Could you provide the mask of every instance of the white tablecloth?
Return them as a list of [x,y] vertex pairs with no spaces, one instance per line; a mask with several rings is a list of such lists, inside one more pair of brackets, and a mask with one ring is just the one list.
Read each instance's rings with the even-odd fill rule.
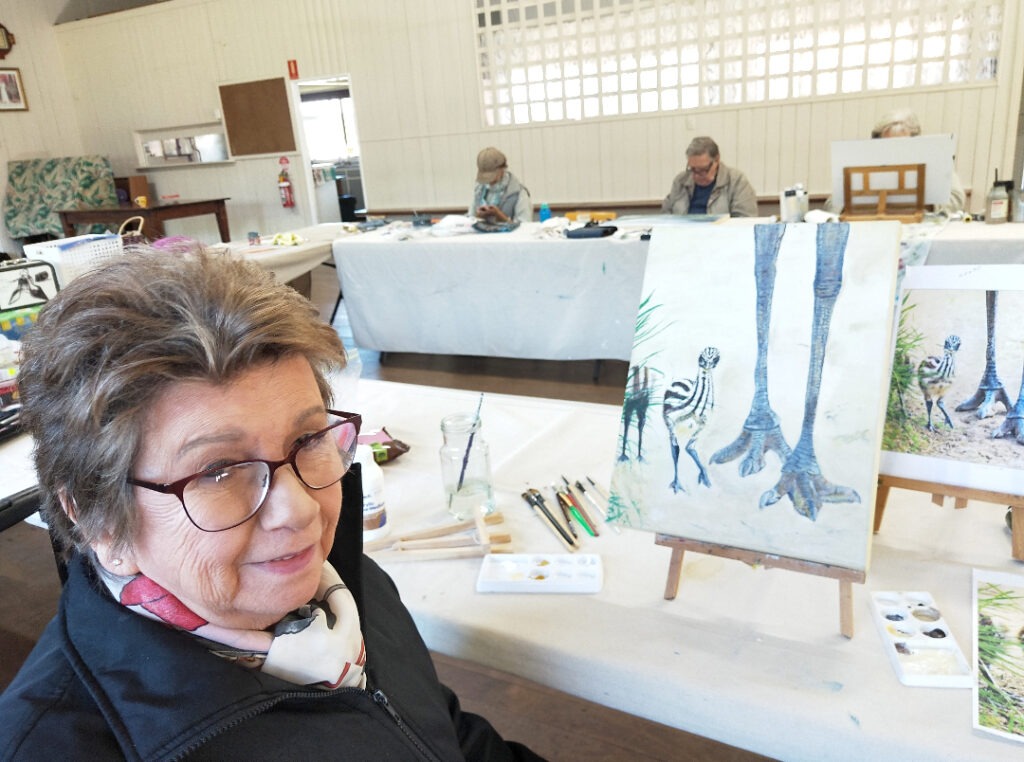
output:
[[[1010,557],[1010,537],[1004,523],[1005,507],[972,502],[967,510],[931,506],[928,495],[893,489],[865,585],[854,585],[855,638],[840,636],[837,581],[783,570],[758,570],[735,561],[687,553],[678,598],[663,599],[670,550],[654,545],[654,535],[627,529],[584,540],[583,552],[600,553],[604,564],[604,589],[596,595],[476,594],[479,559],[386,564],[430,648],[510,672],[602,704],[784,760],[912,759],[917,760],[1020,759],[1021,747],[972,730],[970,689],[905,687],[898,681],[870,615],[871,590],[930,591],[968,659],[972,643],[971,568],[975,566],[1020,572]],[[566,476],[573,479],[588,475],[607,486],[619,423],[619,407],[488,394],[482,405],[482,434],[490,445],[498,505],[517,552],[558,553],[564,549],[518,497],[526,485],[541,488]],[[392,534],[445,521],[439,472],[440,418],[448,412],[475,409],[476,393],[362,380],[356,403],[369,428],[386,425],[390,433],[411,445],[412,451],[382,468]],[[667,438],[655,423],[650,429],[650,456],[667,451]]]
[[332,248],[356,346],[371,350],[563,360],[594,359],[629,359],[640,297],[647,242],[607,238],[574,240],[535,237],[539,224],[530,222],[510,233],[433,237],[426,228],[416,230],[420,237],[404,241],[377,231],[335,240]]
[[1024,264],[1024,223],[987,224],[977,222],[965,223],[953,220],[933,238],[927,260],[927,265],[990,264]]
[[242,254],[248,259],[255,262],[265,269],[272,271],[279,282],[286,283],[304,274],[331,257],[331,244],[337,237],[346,235],[341,223],[326,223],[290,231],[301,237],[304,242],[296,246],[278,246],[272,245],[273,234],[263,236],[260,245],[250,246],[247,241],[232,241],[225,246],[233,252]]

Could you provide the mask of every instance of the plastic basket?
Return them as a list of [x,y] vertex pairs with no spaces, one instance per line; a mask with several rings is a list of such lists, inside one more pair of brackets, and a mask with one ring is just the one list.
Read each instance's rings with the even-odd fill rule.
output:
[[62,289],[72,280],[103,262],[121,254],[123,250],[122,236],[115,234],[88,234],[63,239],[24,245],[24,258],[41,260],[49,263],[54,267],[59,285]]

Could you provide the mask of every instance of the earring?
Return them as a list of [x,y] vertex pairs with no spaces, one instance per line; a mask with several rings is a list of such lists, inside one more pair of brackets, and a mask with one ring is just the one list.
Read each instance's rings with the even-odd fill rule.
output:
[[116,567],[122,565],[123,561],[121,558],[115,558],[113,559],[112,560],[112,565]]

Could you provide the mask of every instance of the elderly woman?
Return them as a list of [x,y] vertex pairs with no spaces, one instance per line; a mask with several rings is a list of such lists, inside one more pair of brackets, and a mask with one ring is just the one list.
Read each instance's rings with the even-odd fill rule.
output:
[[[911,109],[901,108],[886,113],[878,121],[871,130],[871,138],[877,139],[882,138],[915,137],[920,135],[922,131],[921,125],[917,116]],[[950,197],[947,203],[936,206],[935,211],[950,215],[964,210],[966,203],[966,194],[961,182],[954,170],[951,179]],[[831,196],[825,200],[824,206],[827,211],[837,214],[842,211],[842,199],[834,200]]]
[[475,217],[493,223],[528,222],[532,220],[532,206],[529,191],[508,169],[506,156],[497,148],[487,147],[479,152],[477,159],[478,169],[472,202],[468,211],[469,217]]
[[334,406],[328,374],[344,365],[343,343],[310,303],[251,263],[201,252],[185,254],[134,252],[71,283],[48,305],[24,341],[20,383],[26,426],[33,435],[44,515],[57,542],[69,549],[68,574],[57,615],[0,701],[0,759],[176,759],[194,756],[211,759],[396,759],[529,758],[528,749],[503,742],[486,720],[460,711],[456,697],[439,683],[427,650],[388,576],[361,553],[361,488],[352,460],[361,417]]

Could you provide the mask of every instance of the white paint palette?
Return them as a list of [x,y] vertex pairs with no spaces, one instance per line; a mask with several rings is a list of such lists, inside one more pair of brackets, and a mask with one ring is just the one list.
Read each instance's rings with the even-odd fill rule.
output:
[[926,592],[881,591],[872,593],[872,607],[875,621],[891,662],[901,683],[909,686],[970,688],[973,684],[972,671],[942,614],[931,595]]
[[591,554],[566,553],[562,554],[491,554],[484,556],[476,586],[477,592],[548,593],[595,593],[601,590],[603,583],[603,566],[599,555]]

